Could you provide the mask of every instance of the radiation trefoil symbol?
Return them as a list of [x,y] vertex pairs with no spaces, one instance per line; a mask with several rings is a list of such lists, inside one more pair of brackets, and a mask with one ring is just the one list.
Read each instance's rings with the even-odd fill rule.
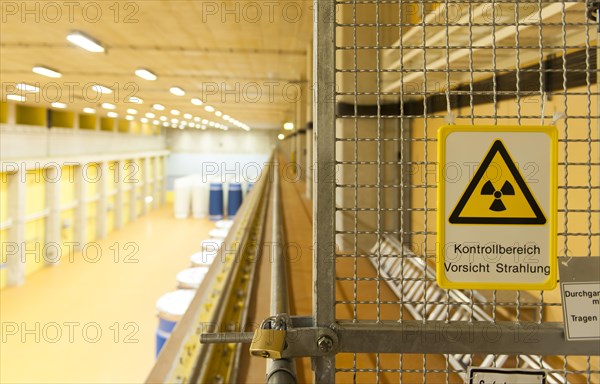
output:
[[[525,180],[501,140],[495,140],[448,219],[451,224],[478,224],[541,225],[546,224],[546,218]],[[499,178],[494,180],[489,179],[489,173],[493,173]],[[491,166],[496,172],[489,172]]]
[[494,200],[489,208],[490,210],[498,212],[500,211],[504,211],[508,208],[503,204],[501,197],[505,195],[515,195],[514,189],[511,183],[506,180],[500,190],[496,190],[494,186],[489,179],[484,185],[481,190],[481,195],[493,195],[495,199]]

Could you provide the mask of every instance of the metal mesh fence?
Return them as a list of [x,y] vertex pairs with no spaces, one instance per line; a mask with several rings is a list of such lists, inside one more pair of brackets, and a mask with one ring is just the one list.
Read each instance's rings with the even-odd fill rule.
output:
[[[458,124],[538,125],[555,124],[559,131],[559,202],[558,244],[559,256],[600,256],[600,166],[596,43],[598,27],[592,12],[593,1],[501,0],[497,1],[433,0],[384,1],[335,1],[335,74],[335,206],[336,278],[335,319],[363,323],[390,321],[500,322],[505,321],[538,324],[563,320],[559,291],[506,291],[442,290],[435,282],[437,157],[436,130],[449,121]],[[539,351],[539,355],[496,355],[491,347],[488,354],[389,354],[339,354],[336,359],[336,382],[462,383],[468,366],[542,368],[548,371],[548,383],[600,383],[599,356],[550,356],[551,351]]]

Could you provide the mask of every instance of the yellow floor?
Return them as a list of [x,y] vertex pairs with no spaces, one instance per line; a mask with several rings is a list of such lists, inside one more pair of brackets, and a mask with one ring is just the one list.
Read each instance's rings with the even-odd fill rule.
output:
[[[77,255],[72,262],[64,260],[60,266],[46,268],[28,277],[26,283],[22,287],[4,289],[0,293],[0,318],[2,325],[2,342],[0,346],[0,383],[143,383],[154,361],[157,319],[154,304],[160,295],[176,287],[175,274],[189,265],[189,256],[198,250],[200,243],[214,226],[209,220],[177,220],[172,217],[172,206],[166,205],[127,225],[122,230],[111,233],[107,238],[97,242],[101,250],[100,260],[94,264]],[[137,249],[132,259],[127,264],[122,259]],[[120,248],[119,260],[115,260],[114,248]],[[88,260],[96,256],[89,250]]]

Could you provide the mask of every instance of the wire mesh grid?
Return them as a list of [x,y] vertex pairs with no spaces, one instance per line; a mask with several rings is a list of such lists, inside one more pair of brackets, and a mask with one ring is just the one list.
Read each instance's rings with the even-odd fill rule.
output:
[[[596,43],[598,28],[591,1],[505,0],[494,1],[460,0],[433,1],[425,0],[390,1],[352,0],[335,2],[335,87],[336,109],[335,146],[335,192],[336,286],[335,319],[356,322],[409,321],[509,321],[534,324],[563,321],[559,291],[507,291],[441,290],[435,282],[437,157],[436,130],[448,122],[459,124],[538,125],[556,124],[559,131],[559,256],[600,256],[600,166]],[[537,355],[495,355],[492,347],[488,355],[470,354],[455,355],[377,354],[339,354],[336,359],[336,378],[338,382],[462,383],[468,366],[539,368],[548,370],[548,383],[600,383],[599,356],[548,356],[546,350]],[[522,171],[536,173],[535,168]]]

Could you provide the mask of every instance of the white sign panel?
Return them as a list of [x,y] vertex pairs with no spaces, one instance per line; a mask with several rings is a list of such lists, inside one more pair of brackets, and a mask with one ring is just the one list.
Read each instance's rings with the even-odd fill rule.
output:
[[539,370],[507,369],[470,367],[468,375],[469,379],[468,384],[546,384],[546,372]]
[[452,126],[441,127],[438,136],[438,224],[437,275],[438,283],[442,288],[475,289],[553,289],[556,284],[556,254],[557,180],[557,132],[555,126]]
[[565,325],[565,335],[568,340],[600,340],[600,282],[581,283],[561,283],[561,288],[563,300],[563,309]]

